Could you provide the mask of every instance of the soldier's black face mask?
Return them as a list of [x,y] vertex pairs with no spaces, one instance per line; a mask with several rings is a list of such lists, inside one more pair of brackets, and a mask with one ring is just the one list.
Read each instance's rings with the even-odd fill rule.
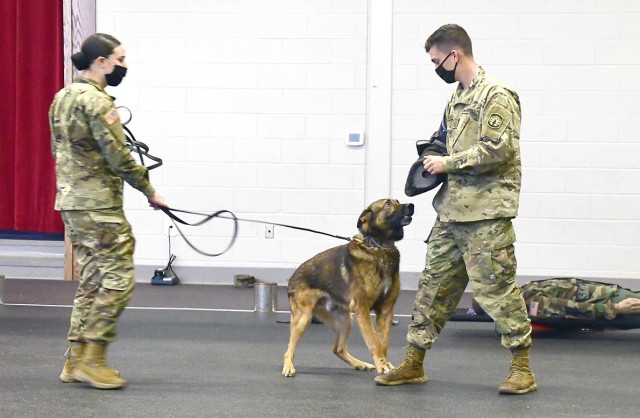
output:
[[127,68],[123,66],[115,64],[112,72],[105,75],[106,79],[107,85],[112,86],[116,86],[120,84],[125,76],[127,71]]
[[439,77],[447,83],[450,84],[455,82],[455,71],[457,67],[457,61],[453,69],[454,70],[446,70],[443,65],[451,55],[452,57],[453,49],[445,58],[435,70]]

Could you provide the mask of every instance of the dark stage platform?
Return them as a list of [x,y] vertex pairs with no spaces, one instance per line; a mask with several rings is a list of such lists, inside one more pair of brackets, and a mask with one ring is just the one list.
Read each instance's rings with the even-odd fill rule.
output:
[[[325,326],[311,324],[296,352],[296,378],[281,377],[282,357],[288,341],[288,325],[275,322],[286,313],[253,314],[253,289],[239,289],[228,286],[181,285],[174,287],[138,286],[131,305],[119,321],[119,340],[110,347],[110,362],[130,383],[123,391],[99,391],[82,384],[64,384],[59,381],[74,284],[51,281],[19,281],[15,279],[2,282],[4,305],[0,305],[0,417],[76,416],[83,417],[413,417],[635,417],[640,406],[638,394],[638,352],[640,331],[555,332],[535,335],[532,362],[540,390],[527,396],[506,396],[497,394],[497,387],[506,374],[510,356],[500,345],[491,322],[450,322],[426,358],[427,384],[380,388],[373,383],[374,372],[354,371],[332,354],[333,333]],[[398,315],[399,325],[391,328],[390,360],[399,364],[404,352],[404,338],[410,318]],[[353,355],[371,361],[356,326],[348,344]],[[410,315],[413,292],[403,292],[396,313]],[[283,311],[288,308],[284,289],[279,289],[278,308]]]

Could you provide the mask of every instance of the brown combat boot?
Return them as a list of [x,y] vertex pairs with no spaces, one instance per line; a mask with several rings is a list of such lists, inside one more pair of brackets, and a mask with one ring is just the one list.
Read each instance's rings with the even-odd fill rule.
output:
[[119,372],[108,367],[106,363],[105,353],[106,349],[106,343],[92,341],[87,343],[81,360],[72,369],[71,373],[73,377],[80,381],[88,383],[95,388],[104,389],[118,389],[126,386],[126,381],[119,376]]
[[74,341],[70,342],[70,346],[65,354],[66,360],[63,367],[63,370],[60,376],[60,380],[65,383],[71,383],[80,382],[72,374],[72,369],[75,367],[82,357],[85,345],[85,342],[78,342]]
[[425,383],[428,379],[423,370],[423,361],[426,351],[412,345],[409,345],[406,352],[405,357],[401,364],[386,374],[379,375],[374,378],[374,382],[379,385],[390,386],[417,383]]
[[530,367],[529,356],[529,347],[512,350],[512,359],[509,376],[505,379],[499,387],[499,393],[506,394],[525,394],[537,390],[537,387],[534,375]]

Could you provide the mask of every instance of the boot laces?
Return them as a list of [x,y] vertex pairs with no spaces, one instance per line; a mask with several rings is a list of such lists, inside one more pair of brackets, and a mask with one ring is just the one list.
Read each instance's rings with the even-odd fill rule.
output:
[[527,368],[512,364],[510,368],[510,373],[507,379],[509,380],[513,378],[517,379],[521,379],[528,375],[528,373]]
[[398,369],[405,369],[412,370],[421,367],[420,363],[409,357],[410,358],[405,358],[398,367]]
[[528,377],[531,373],[530,367],[526,364],[524,365],[520,364],[521,359],[517,357],[513,357],[510,367],[510,373],[506,380],[511,380],[513,379],[518,380],[522,380]]
[[398,368],[406,369],[409,368],[413,368],[413,360],[408,358],[405,358],[401,363]]

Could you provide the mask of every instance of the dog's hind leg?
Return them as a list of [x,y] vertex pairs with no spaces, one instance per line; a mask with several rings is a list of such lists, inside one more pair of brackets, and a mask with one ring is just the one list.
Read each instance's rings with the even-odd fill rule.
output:
[[312,307],[298,304],[295,298],[290,298],[291,312],[290,334],[290,338],[287,351],[284,355],[284,363],[282,373],[283,376],[287,377],[291,377],[295,376],[296,371],[293,363],[294,359],[294,353],[297,345],[309,324],[312,317]]
[[352,326],[350,314],[345,311],[333,311],[326,314],[326,310],[324,315],[318,315],[325,323],[329,324],[336,334],[333,350],[334,354],[357,370],[371,370],[375,368],[374,365],[360,360],[350,355],[347,349],[347,342]]

